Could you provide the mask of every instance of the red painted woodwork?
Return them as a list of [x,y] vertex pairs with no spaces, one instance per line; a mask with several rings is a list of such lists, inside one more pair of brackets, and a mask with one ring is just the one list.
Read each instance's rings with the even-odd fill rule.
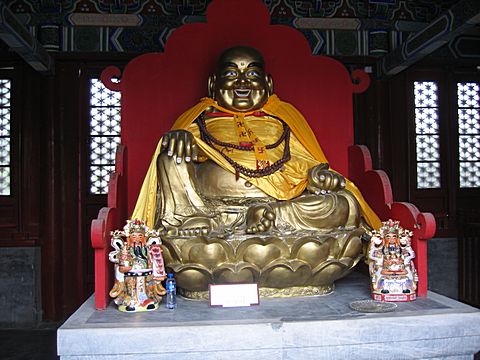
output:
[[[161,135],[168,130],[177,117],[207,94],[207,79],[214,69],[216,59],[224,49],[237,45],[246,45],[258,48],[264,55],[268,72],[273,75],[275,92],[282,99],[295,105],[309,122],[333,168],[344,174],[348,174],[348,149],[353,143],[353,111],[352,94],[364,91],[369,85],[369,76],[362,71],[355,71],[350,75],[344,66],[336,60],[322,56],[313,56],[307,41],[301,33],[290,27],[279,25],[270,25],[268,10],[261,0],[216,0],[208,7],[206,23],[187,24],[174,31],[166,45],[164,53],[151,53],[139,56],[128,63],[122,74],[116,67],[108,67],[102,75],[102,80],[109,89],[122,91],[122,144],[129,152],[123,151],[109,190],[109,209],[100,211],[99,218],[92,223],[92,240],[96,254],[96,305],[98,309],[105,308],[108,303],[108,285],[112,283],[108,275],[112,267],[106,255],[110,249],[109,232],[125,222],[126,216],[132,212],[142,182],[156,145]],[[366,191],[384,192],[383,184],[379,183]],[[122,78],[119,83],[111,82],[112,77]]]
[[122,228],[127,217],[126,206],[126,201],[127,187],[124,174],[125,174],[126,165],[125,161],[126,149],[123,145],[120,145],[116,154],[116,167],[115,172],[111,175],[108,188],[108,196],[107,207],[102,208],[99,212],[97,219],[92,221],[91,230],[91,240],[94,250],[95,272],[95,303],[97,309],[105,309],[109,301],[109,291],[113,283],[113,269],[108,259],[108,254],[112,249],[110,243],[110,232],[116,229]]

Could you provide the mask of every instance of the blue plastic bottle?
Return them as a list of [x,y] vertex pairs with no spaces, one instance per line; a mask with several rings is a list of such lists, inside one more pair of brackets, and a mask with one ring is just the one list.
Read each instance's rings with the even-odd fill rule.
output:
[[177,307],[176,294],[176,281],[174,278],[172,273],[167,274],[166,287],[166,292],[167,290],[166,299],[166,308],[169,309],[174,309]]

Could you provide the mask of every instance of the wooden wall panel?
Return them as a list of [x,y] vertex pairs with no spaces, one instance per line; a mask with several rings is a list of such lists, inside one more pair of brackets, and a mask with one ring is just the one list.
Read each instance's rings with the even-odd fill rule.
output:
[[39,105],[39,99],[36,93],[39,77],[36,73],[24,64],[18,63],[17,67],[6,70],[0,70],[0,77],[8,78],[12,81],[11,97],[11,196],[0,196],[0,246],[8,246],[13,247],[38,245],[39,237],[39,212],[40,196],[39,185],[40,181],[39,170],[40,151],[38,146],[39,118],[34,114]]
[[476,210],[462,210],[459,211],[459,244],[458,248],[459,262],[459,300],[480,308],[480,261],[477,260],[480,253],[480,211]]

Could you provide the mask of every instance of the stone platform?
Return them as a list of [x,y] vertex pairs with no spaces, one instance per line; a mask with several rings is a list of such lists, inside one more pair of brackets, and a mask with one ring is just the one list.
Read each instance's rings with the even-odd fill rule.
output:
[[335,292],[329,295],[316,297],[281,299],[261,299],[260,305],[242,308],[210,308],[206,301],[195,301],[179,298],[177,310],[168,310],[163,306],[154,312],[129,314],[119,312],[112,304],[104,311],[95,311],[93,297],[84,303],[59,329],[57,335],[58,353],[63,360],[109,359],[121,360],[142,359],[194,360],[201,359],[425,359],[473,359],[475,353],[480,352],[480,310],[431,292],[427,298],[419,298],[411,303],[398,303],[395,311],[384,313],[363,313],[351,309],[349,305],[352,301],[370,299],[367,277],[353,272],[348,277],[337,282]]

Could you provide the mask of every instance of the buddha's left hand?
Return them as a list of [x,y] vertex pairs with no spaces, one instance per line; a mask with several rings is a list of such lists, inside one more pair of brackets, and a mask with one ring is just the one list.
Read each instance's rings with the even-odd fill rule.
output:
[[181,130],[173,130],[166,133],[162,136],[161,152],[166,152],[169,157],[174,157],[179,165],[184,159],[186,163],[196,159],[196,146],[192,134],[188,131],[180,129]]
[[308,175],[308,181],[307,190],[312,193],[317,194],[339,191],[339,190],[344,189],[346,184],[345,179],[342,175],[333,171],[329,170],[329,164],[320,164],[310,169]]

